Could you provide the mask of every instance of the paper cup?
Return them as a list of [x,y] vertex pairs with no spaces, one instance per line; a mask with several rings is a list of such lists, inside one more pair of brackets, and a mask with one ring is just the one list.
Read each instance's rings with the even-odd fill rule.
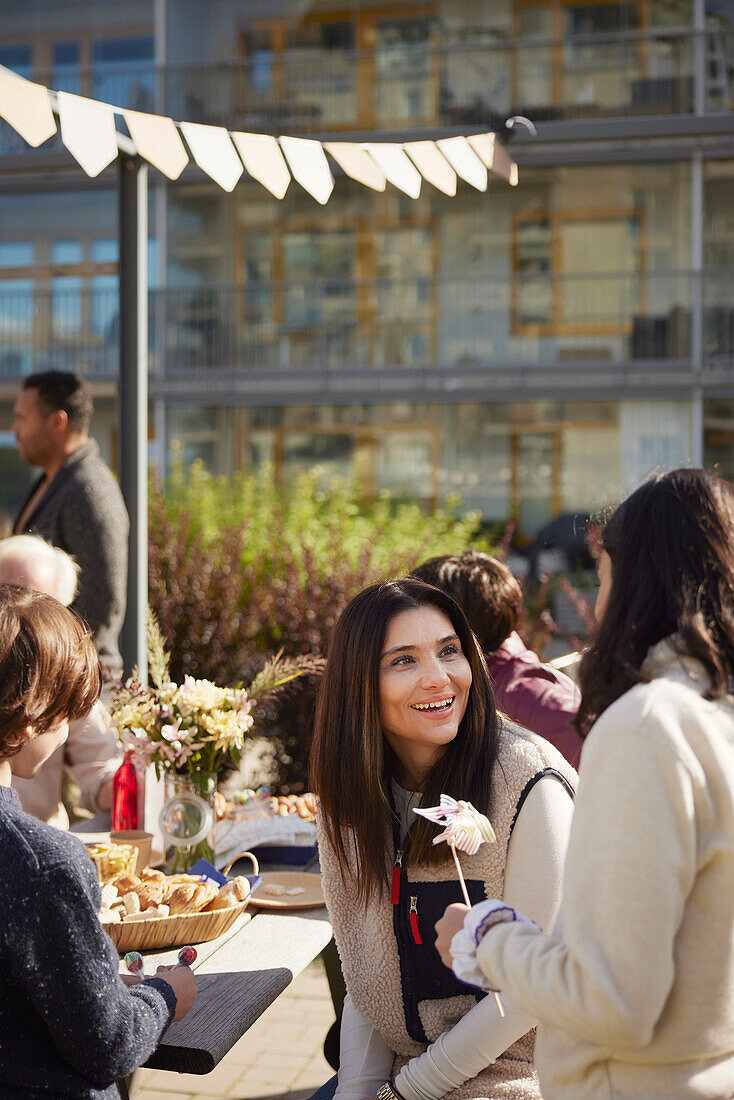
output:
[[151,855],[151,849],[153,837],[152,833],[138,830],[127,830],[129,831],[110,832],[110,839],[113,843],[126,844],[130,845],[136,848],[138,852],[137,865],[138,872],[145,867],[149,866]]

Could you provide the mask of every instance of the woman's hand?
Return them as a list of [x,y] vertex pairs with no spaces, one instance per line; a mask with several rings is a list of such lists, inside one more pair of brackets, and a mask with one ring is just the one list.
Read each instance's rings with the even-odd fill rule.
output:
[[465,917],[469,909],[465,904],[455,903],[448,906],[443,916],[435,925],[437,936],[435,945],[444,964],[451,970],[452,964],[452,958],[450,952],[450,947],[453,936],[463,928]]

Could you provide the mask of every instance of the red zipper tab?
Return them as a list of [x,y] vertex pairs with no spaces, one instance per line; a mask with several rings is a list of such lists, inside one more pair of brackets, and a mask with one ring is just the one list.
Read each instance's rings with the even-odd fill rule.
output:
[[418,924],[417,897],[413,896],[410,900],[409,921],[414,941],[417,945],[421,945],[423,943]]
[[400,893],[400,878],[402,866],[403,853],[401,849],[397,854],[392,873],[391,896],[391,904],[394,906],[399,903]]

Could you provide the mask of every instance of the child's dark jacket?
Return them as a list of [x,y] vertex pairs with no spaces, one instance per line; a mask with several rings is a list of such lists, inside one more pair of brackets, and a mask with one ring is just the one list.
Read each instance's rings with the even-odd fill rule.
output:
[[0,785],[0,1096],[5,1100],[111,1100],[120,1096],[114,1082],[129,1074],[150,1056],[175,1013],[176,998],[169,984],[155,978],[130,989],[118,979],[119,955],[97,919],[101,896],[93,865],[79,840],[23,813],[16,791]]

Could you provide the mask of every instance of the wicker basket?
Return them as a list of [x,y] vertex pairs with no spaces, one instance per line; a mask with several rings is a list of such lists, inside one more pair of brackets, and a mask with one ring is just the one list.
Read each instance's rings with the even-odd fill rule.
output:
[[[146,951],[158,951],[166,948],[211,941],[224,934],[248,905],[249,897],[243,901],[228,908],[205,913],[184,914],[166,917],[152,917],[141,920],[102,925],[121,954],[131,950]],[[247,851],[236,858],[248,857],[252,861],[255,875],[259,870],[256,857]]]

